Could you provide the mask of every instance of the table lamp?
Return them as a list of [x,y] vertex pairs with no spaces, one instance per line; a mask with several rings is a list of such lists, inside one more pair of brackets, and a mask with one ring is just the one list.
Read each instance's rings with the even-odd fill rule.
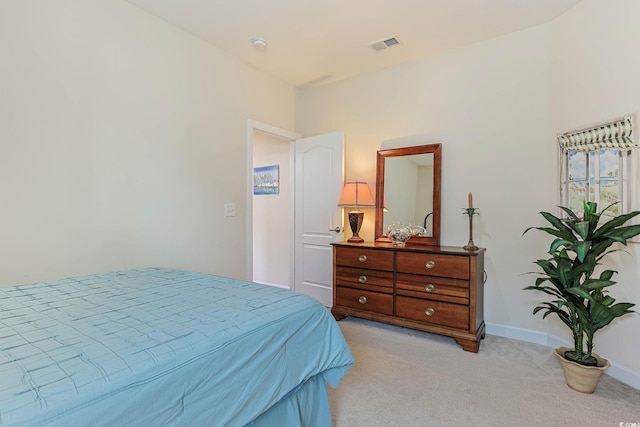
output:
[[358,235],[364,218],[364,213],[357,208],[361,206],[372,207],[376,206],[371,192],[366,182],[357,181],[345,183],[342,194],[339,201],[338,206],[347,207],[352,207],[356,208],[348,213],[349,224],[353,234],[352,237],[346,241],[350,243],[361,243],[365,241]]

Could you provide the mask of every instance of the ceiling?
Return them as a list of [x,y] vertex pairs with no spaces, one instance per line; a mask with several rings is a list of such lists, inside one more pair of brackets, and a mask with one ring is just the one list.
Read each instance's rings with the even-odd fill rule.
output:
[[[576,0],[127,0],[142,9],[201,38],[245,63],[295,86],[303,88],[349,78],[530,27],[550,21],[580,1]],[[398,45],[377,51],[373,50],[370,45],[393,37],[399,41]],[[263,38],[267,44],[266,50],[258,50],[249,42],[253,38]]]

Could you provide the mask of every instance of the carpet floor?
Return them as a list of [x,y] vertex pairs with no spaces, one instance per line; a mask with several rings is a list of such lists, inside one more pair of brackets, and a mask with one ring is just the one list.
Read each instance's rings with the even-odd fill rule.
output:
[[574,391],[566,385],[559,362],[548,347],[489,335],[481,342],[479,354],[466,352],[451,338],[360,319],[349,317],[338,322],[354,355],[355,363],[337,388],[329,390],[334,427],[417,426],[492,426],[563,426],[611,426],[640,425],[640,391],[622,383],[606,375],[602,376],[594,394],[585,394]]

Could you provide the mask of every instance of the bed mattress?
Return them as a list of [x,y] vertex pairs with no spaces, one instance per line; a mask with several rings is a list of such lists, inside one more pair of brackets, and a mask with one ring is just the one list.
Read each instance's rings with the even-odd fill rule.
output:
[[212,275],[169,269],[150,268],[92,275],[42,283],[0,289],[0,426],[76,425],[109,426],[138,425],[243,426],[249,424],[275,404],[301,387],[311,378],[321,378],[335,388],[354,360],[339,328],[327,309],[311,298],[287,290]]

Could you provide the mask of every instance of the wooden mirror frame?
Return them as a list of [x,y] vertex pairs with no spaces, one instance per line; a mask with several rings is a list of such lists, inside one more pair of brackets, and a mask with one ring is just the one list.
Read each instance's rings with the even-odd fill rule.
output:
[[433,193],[432,236],[413,236],[406,242],[409,244],[440,246],[440,234],[441,214],[440,210],[441,202],[441,188],[442,148],[440,143],[426,145],[380,150],[377,153],[376,184],[375,232],[375,240],[378,242],[389,242],[392,240],[385,235],[383,228],[384,182],[385,158],[422,154],[428,154],[432,153],[434,156],[433,171]]

